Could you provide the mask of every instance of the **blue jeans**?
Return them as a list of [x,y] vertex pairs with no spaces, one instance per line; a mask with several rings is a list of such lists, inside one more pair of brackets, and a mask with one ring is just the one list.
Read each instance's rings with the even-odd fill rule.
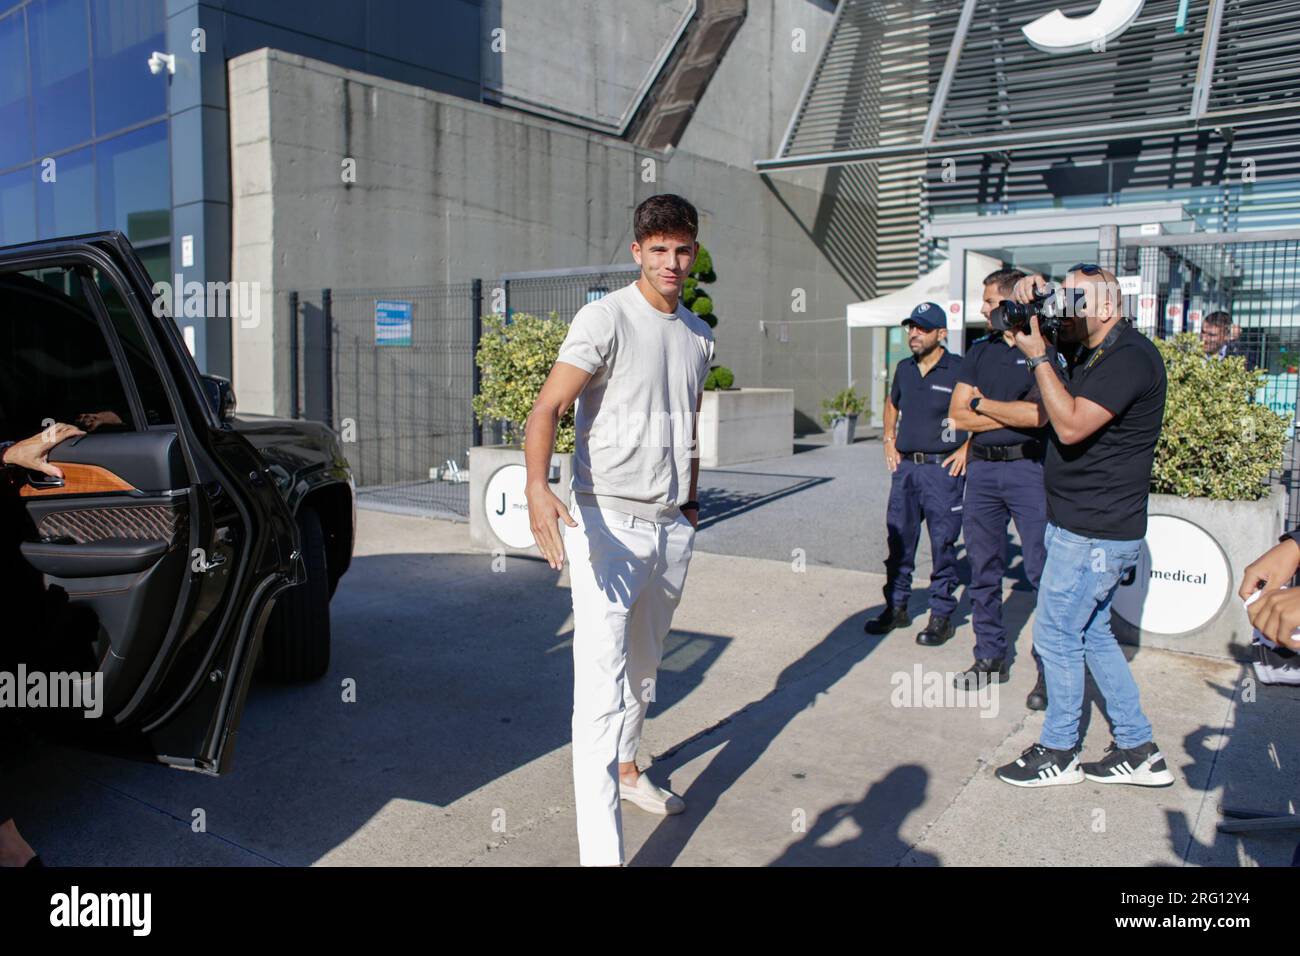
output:
[[1076,747],[1084,698],[1085,664],[1104,698],[1116,743],[1125,750],[1152,740],[1152,726],[1141,709],[1139,691],[1110,627],[1111,601],[1121,577],[1137,563],[1142,540],[1117,541],[1082,537],[1048,522],[1044,536],[1047,555],[1040,582],[1033,634],[1034,646],[1041,659],[1048,692],[1048,704],[1040,742],[1048,748],[1064,750]]

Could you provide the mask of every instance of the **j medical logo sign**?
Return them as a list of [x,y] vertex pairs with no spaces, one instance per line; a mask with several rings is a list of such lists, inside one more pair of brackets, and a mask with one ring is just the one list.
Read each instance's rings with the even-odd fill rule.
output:
[[1145,0],[1100,0],[1095,9],[1087,15],[1067,18],[1058,8],[1022,27],[1022,31],[1030,44],[1040,51],[1051,54],[1065,54],[1101,48],[1121,35],[1137,19]]
[[1189,521],[1169,515],[1151,515],[1148,521],[1148,531],[1134,572],[1122,579],[1113,599],[1113,610],[1123,620],[1147,633],[1162,635],[1181,635],[1195,632],[1213,620],[1223,608],[1232,586],[1231,570],[1222,548],[1205,530]]

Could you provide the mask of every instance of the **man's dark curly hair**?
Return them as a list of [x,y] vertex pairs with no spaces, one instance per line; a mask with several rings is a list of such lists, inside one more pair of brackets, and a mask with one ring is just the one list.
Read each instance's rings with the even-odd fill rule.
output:
[[646,199],[637,207],[634,217],[634,239],[639,243],[652,236],[689,236],[693,241],[698,233],[698,214],[696,208],[682,197],[672,194],[661,194]]

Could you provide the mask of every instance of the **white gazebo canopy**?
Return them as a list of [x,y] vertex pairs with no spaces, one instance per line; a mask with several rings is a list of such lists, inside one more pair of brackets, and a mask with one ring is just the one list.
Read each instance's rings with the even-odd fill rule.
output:
[[[951,261],[949,260],[905,287],[867,301],[849,304],[847,308],[847,324],[849,328],[897,327],[917,305],[927,301],[934,302],[949,311],[951,298]],[[984,323],[980,311],[983,295],[983,277],[1002,267],[1001,261],[995,258],[968,251],[966,255],[965,299],[963,305],[963,316],[966,323]]]

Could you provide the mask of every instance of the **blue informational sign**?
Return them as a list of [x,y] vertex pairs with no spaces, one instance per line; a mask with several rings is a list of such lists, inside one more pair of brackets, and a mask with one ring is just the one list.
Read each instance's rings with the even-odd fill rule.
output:
[[412,324],[413,306],[411,302],[387,300],[377,300],[375,304],[375,345],[380,346],[412,346]]

